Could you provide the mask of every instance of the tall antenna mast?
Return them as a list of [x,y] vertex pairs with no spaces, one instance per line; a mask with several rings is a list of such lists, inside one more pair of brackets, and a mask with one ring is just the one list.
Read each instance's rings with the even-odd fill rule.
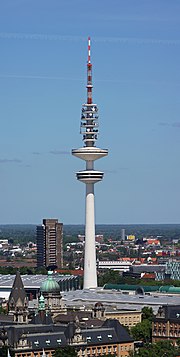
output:
[[91,48],[90,37],[88,37],[88,53],[87,70],[87,102],[88,104],[92,104],[92,87],[93,89],[92,82],[92,67],[90,53]]

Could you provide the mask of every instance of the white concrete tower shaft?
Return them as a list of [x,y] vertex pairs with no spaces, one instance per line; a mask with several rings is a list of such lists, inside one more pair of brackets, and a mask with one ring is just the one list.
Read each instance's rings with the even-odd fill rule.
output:
[[100,158],[108,155],[108,150],[97,148],[95,145],[98,135],[99,130],[98,117],[98,108],[96,104],[93,104],[92,97],[92,67],[90,55],[90,38],[88,38],[88,50],[87,73],[87,103],[82,105],[81,124],[81,133],[83,137],[84,145],[82,148],[72,150],[73,155],[81,159],[86,161],[86,170],[80,171],[75,174],[78,180],[86,184],[86,203],[85,226],[85,242],[84,265],[84,282],[83,289],[96,288],[97,286],[96,252],[95,239],[95,215],[94,192],[94,184],[102,180],[104,173],[100,171],[94,170],[94,161]]
[[95,240],[95,215],[94,194],[94,185],[93,183],[89,183],[87,184],[86,185],[86,206],[85,227],[85,241],[84,262],[84,282],[83,286],[84,288],[97,287],[97,280],[96,261]]

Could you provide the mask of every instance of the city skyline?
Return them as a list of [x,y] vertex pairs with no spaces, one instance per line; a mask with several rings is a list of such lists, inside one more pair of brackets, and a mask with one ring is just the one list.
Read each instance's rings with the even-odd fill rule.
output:
[[44,217],[56,217],[65,224],[84,224],[84,198],[81,185],[76,182],[74,174],[77,168],[77,162],[71,156],[71,148],[80,146],[79,123],[81,105],[85,100],[86,70],[84,64],[87,36],[91,36],[92,42],[94,98],[100,109],[100,136],[98,142],[99,147],[104,148],[108,147],[110,152],[108,158],[99,163],[98,169],[105,172],[106,180],[98,188],[96,196],[96,223],[119,224],[152,223],[179,223],[179,186],[180,172],[178,155],[180,143],[179,57],[180,53],[180,40],[178,36],[178,30],[180,19],[180,3],[175,0],[172,5],[167,1],[153,1],[149,4],[145,1],[108,1],[98,2],[92,0],[91,5],[81,0],[77,2],[40,1],[9,1],[0,5],[0,46],[1,50],[0,73],[1,82],[0,89],[1,136],[0,146],[1,224],[32,223],[37,224]]

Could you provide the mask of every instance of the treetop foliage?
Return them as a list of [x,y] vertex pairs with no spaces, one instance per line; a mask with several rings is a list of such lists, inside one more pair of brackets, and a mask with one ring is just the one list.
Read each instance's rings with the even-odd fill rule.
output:
[[133,357],[176,357],[180,355],[180,350],[179,346],[175,347],[170,341],[159,341],[159,342],[151,344],[152,343],[145,344],[145,346],[141,348],[136,352],[133,352],[135,353],[130,355]]

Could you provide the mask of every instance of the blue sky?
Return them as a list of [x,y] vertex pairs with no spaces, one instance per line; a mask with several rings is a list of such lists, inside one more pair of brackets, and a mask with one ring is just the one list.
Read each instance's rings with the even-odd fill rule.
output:
[[140,223],[179,223],[180,181],[180,67],[180,0],[107,0],[2,0],[0,4],[0,119],[1,123],[0,144],[0,224],[11,223],[40,223],[43,218],[54,217],[67,224],[75,224],[84,223],[85,194],[85,185],[76,181],[75,172],[85,168],[85,163],[70,155],[71,149],[82,146],[82,139],[79,133],[81,105],[86,101],[86,81],[87,37],[91,35],[93,71],[93,99],[99,105],[100,123],[100,135],[96,146],[109,149],[109,156],[96,162],[94,167],[105,172],[104,181],[95,186],[96,198],[96,222],[121,224]]

